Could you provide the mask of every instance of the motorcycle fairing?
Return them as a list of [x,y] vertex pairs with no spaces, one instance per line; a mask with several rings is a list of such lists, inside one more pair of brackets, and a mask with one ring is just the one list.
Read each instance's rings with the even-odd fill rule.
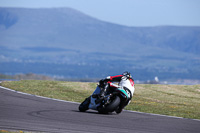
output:
[[[97,104],[95,103],[97,102],[95,102],[97,98],[95,98],[91,97],[89,107],[91,109],[96,110],[97,108],[100,104],[101,103]],[[95,92],[94,90],[93,94],[99,94],[101,90],[99,86],[97,86]]]

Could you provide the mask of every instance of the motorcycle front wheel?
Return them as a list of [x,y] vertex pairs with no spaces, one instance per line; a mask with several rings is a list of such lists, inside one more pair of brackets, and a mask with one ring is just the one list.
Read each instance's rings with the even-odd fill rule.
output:
[[90,97],[86,98],[79,106],[79,111],[84,112],[89,109],[88,107],[90,103]]

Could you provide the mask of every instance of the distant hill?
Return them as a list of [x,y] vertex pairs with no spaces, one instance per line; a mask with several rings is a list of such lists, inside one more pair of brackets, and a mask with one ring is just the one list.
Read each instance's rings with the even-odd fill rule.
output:
[[120,73],[125,70],[128,70],[135,74],[136,79],[145,80],[153,78],[157,76],[162,79],[177,79],[179,78],[200,79],[200,27],[169,26],[147,27],[129,27],[106,22],[102,21],[70,8],[43,8],[39,9],[17,8],[0,8],[0,73],[8,73],[12,74],[17,73],[27,73],[32,72],[41,74],[54,75],[73,78],[102,77],[108,74],[115,74]]

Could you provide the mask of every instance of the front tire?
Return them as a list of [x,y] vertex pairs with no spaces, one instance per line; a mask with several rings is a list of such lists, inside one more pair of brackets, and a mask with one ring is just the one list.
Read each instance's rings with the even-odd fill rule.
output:
[[80,112],[84,112],[89,109],[90,99],[90,97],[86,98],[79,106],[79,110]]

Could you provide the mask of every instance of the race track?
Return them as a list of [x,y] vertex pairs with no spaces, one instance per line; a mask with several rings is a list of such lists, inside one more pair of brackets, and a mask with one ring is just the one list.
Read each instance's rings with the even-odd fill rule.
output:
[[78,111],[79,103],[73,103],[38,97],[33,95],[28,95],[19,93],[0,87],[0,129],[9,130],[17,130],[39,132],[47,132],[70,133],[88,133],[92,132],[99,133],[135,133],[200,133],[200,121],[196,120],[177,118],[155,115],[148,114],[135,112],[123,111],[121,114],[117,115],[114,113],[107,115],[98,114],[96,111],[88,110],[90,111],[82,113]]

